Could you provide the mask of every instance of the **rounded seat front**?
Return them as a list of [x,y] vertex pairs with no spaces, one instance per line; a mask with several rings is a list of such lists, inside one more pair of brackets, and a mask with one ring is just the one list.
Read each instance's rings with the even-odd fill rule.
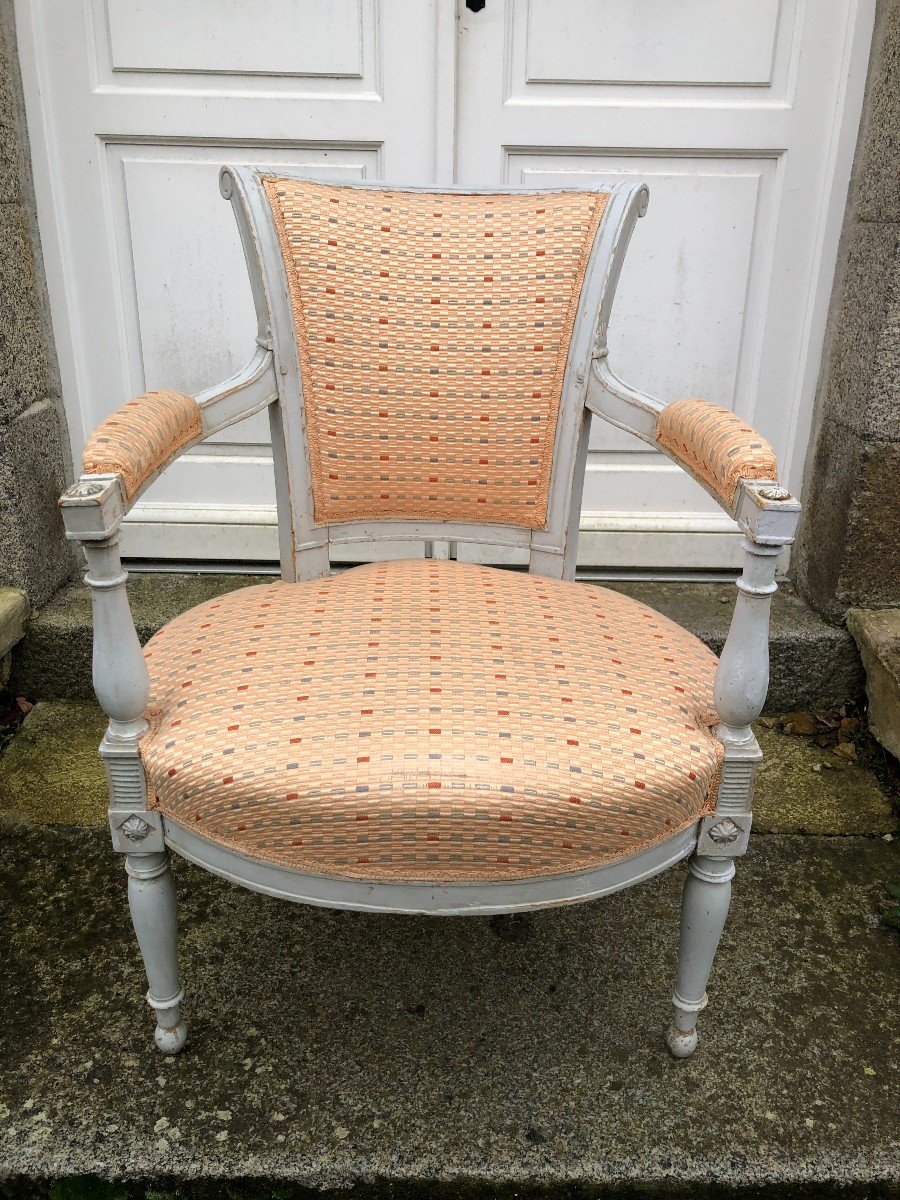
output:
[[714,807],[723,749],[713,733],[712,689],[716,658],[698,639],[630,597],[599,587],[455,562],[404,560],[363,566],[312,582],[253,585],[197,606],[160,629],[144,650],[152,684],[148,731],[140,745],[152,806],[207,839],[260,860],[308,873],[385,882],[490,882],[532,878],[597,867],[649,848],[686,828]]

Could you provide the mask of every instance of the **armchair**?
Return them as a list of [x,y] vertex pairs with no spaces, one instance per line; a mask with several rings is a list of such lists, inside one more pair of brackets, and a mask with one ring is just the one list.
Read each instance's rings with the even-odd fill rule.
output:
[[[110,724],[100,749],[109,776],[112,846],[125,856],[131,914],[146,969],[159,1049],[174,1054],[185,1042],[170,850],[249,888],[301,902],[374,911],[485,915],[587,900],[633,884],[688,858],[670,1050],[680,1058],[695,1050],[697,1019],[728,907],[735,858],[747,849],[753,778],[761,755],[750,727],[768,688],[767,629],[777,554],[793,538],[800,506],[777,484],[774,456],[764,441],[732,414],[692,399],[665,405],[620,383],[608,366],[605,334],[628,240],[648,201],[646,187],[618,184],[592,190],[470,192],[317,183],[286,173],[227,167],[220,182],[237,218],[257,307],[257,349],[245,372],[196,398],[165,391],[136,399],[105,420],[87,443],[81,479],[60,499],[68,536],[83,544],[94,605],[94,683]],[[744,530],[745,563],[731,629],[720,661],[686,631],[626,596],[573,581],[582,481],[592,414],[628,430],[683,464]],[[205,436],[266,407],[271,414],[282,580],[220,597],[174,619],[141,650],[130,614],[117,542],[123,515],[170,460]],[[330,573],[329,546],[380,538],[430,545],[431,555]],[[523,547],[529,555],[528,575],[454,562],[450,546],[461,541]]]

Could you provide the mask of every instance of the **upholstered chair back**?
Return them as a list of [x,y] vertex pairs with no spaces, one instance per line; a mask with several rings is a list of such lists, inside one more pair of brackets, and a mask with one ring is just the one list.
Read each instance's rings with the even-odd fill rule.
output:
[[314,520],[317,525],[363,520],[463,521],[541,530],[546,524],[557,427],[572,334],[590,256],[609,194],[595,191],[478,194],[359,188],[268,176],[263,181],[284,261],[299,359]]

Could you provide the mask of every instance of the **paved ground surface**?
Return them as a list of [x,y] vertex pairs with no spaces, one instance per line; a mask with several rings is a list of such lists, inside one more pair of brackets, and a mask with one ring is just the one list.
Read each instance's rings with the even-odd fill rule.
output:
[[739,864],[732,915],[717,963],[697,1056],[677,1063],[664,1050],[683,869],[587,906],[510,919],[387,918],[300,908],[251,894],[177,862],[190,1040],[182,1057],[167,1060],[155,1052],[140,963],[128,920],[124,872],[107,847],[105,783],[95,750],[105,722],[93,703],[39,703],[0,759],[0,1050],[0,1200],[219,1200],[246,1195],[284,1200],[325,1191],[369,1197],[688,1196],[698,1200],[725,1194],[900,1196],[897,994],[900,990],[900,943],[883,919],[890,884],[900,882],[896,815],[872,773],[805,739],[760,726],[766,761],[758,783],[752,853]]
[[[4,975],[0,1030],[5,1059],[0,1084],[0,1169],[15,1178],[69,1177],[290,1181],[317,1188],[410,1183],[423,1196],[440,1183],[466,1182],[471,1195],[520,1194],[531,1187],[574,1188],[587,1195],[612,1184],[696,1195],[706,1186],[852,1185],[871,1197],[900,1189],[897,1071],[900,1041],[896,1018],[900,963],[896,935],[879,921],[878,908],[897,865],[897,844],[880,838],[757,836],[739,869],[730,923],[719,956],[696,1058],[676,1063],[662,1047],[673,971],[681,870],[586,906],[509,919],[386,918],[297,907],[242,891],[180,862],[176,866],[183,918],[183,961],[190,1035],[184,1055],[168,1061],[154,1051],[139,962],[127,920],[124,879],[101,830],[22,825],[7,816],[0,859],[0,889],[9,914],[0,934]],[[105,1194],[59,1191],[57,1197]]]

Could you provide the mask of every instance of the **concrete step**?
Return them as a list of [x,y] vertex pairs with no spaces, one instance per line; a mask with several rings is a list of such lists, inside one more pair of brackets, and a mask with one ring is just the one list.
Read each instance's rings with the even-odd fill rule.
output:
[[[107,805],[106,779],[96,750],[107,723],[97,703],[88,701],[44,701],[35,706],[0,759],[0,809],[30,822],[105,826]],[[754,828],[758,831],[866,836],[892,834],[900,827],[892,805],[873,773],[862,765],[838,757],[832,750],[818,747],[809,739],[784,735],[774,723],[759,723],[756,731],[765,756],[754,796]]]
[[181,1056],[165,1060],[154,1050],[143,976],[127,918],[124,872],[109,851],[105,831],[8,823],[0,863],[4,980],[0,1024],[0,1161],[3,1196],[85,1197],[300,1196],[350,1188],[349,1197],[582,1197],[895,1196],[900,1192],[896,1009],[900,970],[896,936],[879,918],[882,895],[898,869],[896,847],[878,838],[758,836],[738,868],[731,915],[717,960],[696,1057],[675,1062],[662,1045],[675,962],[682,868],[595,903],[512,919],[392,918],[295,906],[238,889],[182,861],[176,862],[189,1041]]
[[[711,1197],[729,1193],[811,1196],[900,1194],[891,1076],[898,1047],[892,1016],[900,970],[895,935],[879,921],[890,881],[899,875],[892,806],[869,771],[774,725],[757,729],[766,754],[755,805],[757,834],[739,868],[732,919],[719,958],[699,1055],[687,1064],[671,1061],[662,1044],[675,952],[681,870],[591,905],[520,918],[460,921],[376,917],[303,909],[247,893],[178,861],[190,1042],[177,1061],[155,1053],[140,966],[128,924],[124,873],[108,846],[105,781],[95,751],[106,721],[96,703],[39,702],[0,759],[0,896],[7,901],[1,939],[0,1044],[15,1048],[0,1065],[0,1195],[69,1200],[239,1196],[297,1198],[314,1194],[405,1197],[584,1196]],[[844,837],[786,836],[805,831]]]
[[[771,681],[767,710],[781,712],[817,705],[837,705],[862,695],[864,677],[857,647],[847,630],[824,623],[786,586],[774,597],[771,640]],[[13,687],[32,699],[91,698],[91,623],[89,589],[78,583],[67,588],[32,618],[13,656]],[[697,635],[718,654],[725,641],[736,591],[729,584],[638,582],[609,584],[660,611]],[[144,642],[167,620],[206,599],[263,580],[250,575],[132,574],[129,592],[136,625]]]
[[865,670],[869,721],[872,732],[890,753],[900,759],[900,607],[880,610],[850,610],[847,615],[847,625],[859,648]]

